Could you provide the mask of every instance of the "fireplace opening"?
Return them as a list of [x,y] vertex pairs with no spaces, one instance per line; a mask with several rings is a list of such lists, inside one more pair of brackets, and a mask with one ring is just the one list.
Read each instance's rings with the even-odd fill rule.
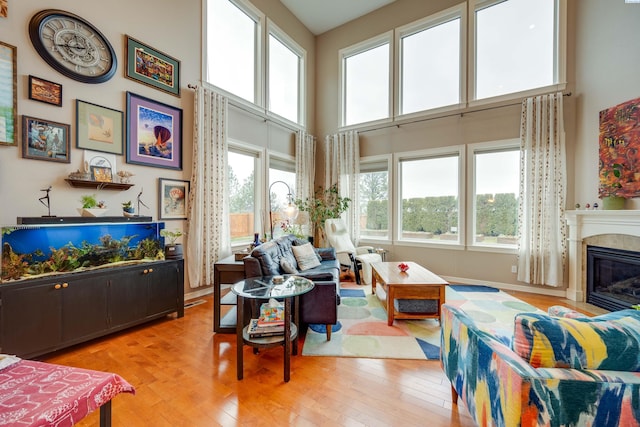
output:
[[613,311],[631,308],[632,305],[640,304],[640,252],[594,246],[587,246],[587,302],[608,310]]

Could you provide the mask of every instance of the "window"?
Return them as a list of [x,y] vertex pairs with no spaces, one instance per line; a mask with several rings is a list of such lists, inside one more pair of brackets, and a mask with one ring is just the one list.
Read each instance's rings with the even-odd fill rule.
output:
[[432,243],[447,244],[460,243],[460,186],[462,173],[463,151],[458,147],[453,147],[455,151],[451,151],[452,147],[446,147],[448,151],[432,150],[427,153],[399,159],[400,209],[400,240],[411,241],[426,241]]
[[473,245],[515,247],[516,243],[520,166],[520,153],[517,139],[496,143],[473,144],[469,147],[473,156],[472,173],[474,188],[473,201],[474,205],[473,232]]
[[256,190],[258,187],[256,177],[260,175],[256,173],[259,167],[259,154],[238,149],[230,149],[228,153],[228,162],[229,166],[228,171],[230,215],[230,223],[231,241],[232,245],[237,245],[252,242],[254,231],[260,229],[257,225],[255,211],[260,206],[256,202]]
[[286,38],[281,33],[278,38],[271,32],[268,39],[269,40],[268,83],[268,110],[295,123],[300,123],[301,119],[300,109],[302,105],[300,94],[301,92],[301,84],[303,73],[302,67],[304,63],[302,49],[295,46],[292,41],[282,42]]
[[287,217],[287,208],[291,202],[295,199],[294,191],[296,178],[294,161],[285,160],[271,157],[269,161],[269,196],[270,206],[269,219],[273,225],[273,239],[285,234],[301,232],[301,224],[298,224],[297,217]]
[[257,104],[257,94],[256,85],[259,60],[258,51],[261,19],[257,11],[251,10],[248,6],[226,0],[207,0],[206,51],[207,64],[206,69],[207,81],[226,91]]
[[400,92],[400,114],[407,114],[461,103],[461,30],[462,12],[461,7],[456,7],[434,18],[430,18],[400,29],[400,67],[401,71]]
[[478,1],[475,12],[475,99],[482,99],[551,85],[557,83],[558,55],[557,40],[558,28],[556,16],[556,0],[491,0],[493,1]]
[[382,160],[365,160],[360,163],[359,188],[360,238],[369,239],[382,239],[387,240],[390,238],[389,231],[389,170],[388,161],[386,158]]
[[367,42],[362,45],[349,49],[340,52],[342,71],[342,100],[343,111],[342,121],[345,126],[382,119],[390,118],[390,79],[391,75],[390,66],[390,44],[390,34],[383,37]]

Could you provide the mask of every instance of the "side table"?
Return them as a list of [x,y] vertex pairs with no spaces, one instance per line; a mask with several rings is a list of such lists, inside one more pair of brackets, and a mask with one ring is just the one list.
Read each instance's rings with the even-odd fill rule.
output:
[[[234,333],[236,329],[236,295],[230,291],[225,296],[221,296],[222,284],[227,284],[231,285],[245,278],[244,268],[244,264],[242,260],[236,261],[234,255],[217,261],[214,266],[213,300],[214,298],[213,329],[215,333]],[[221,308],[224,306],[233,306],[225,316],[221,316]]]
[[[280,346],[284,346],[284,381],[288,382],[290,378],[290,358],[293,342],[293,354],[297,355],[298,334],[299,296],[312,290],[315,285],[311,280],[297,276],[284,276],[284,282],[275,284],[272,276],[248,278],[237,283],[232,287],[232,291],[238,298],[236,311],[237,315],[236,331],[237,337],[237,380],[243,380],[243,349],[245,344],[251,346],[256,350],[262,348],[269,348]],[[248,332],[248,326],[244,326],[244,315],[245,299],[254,300],[258,313],[260,303],[265,302],[271,298],[284,301],[284,316],[285,322],[283,335],[266,337],[251,337]],[[294,301],[294,322],[291,321],[292,298]]]

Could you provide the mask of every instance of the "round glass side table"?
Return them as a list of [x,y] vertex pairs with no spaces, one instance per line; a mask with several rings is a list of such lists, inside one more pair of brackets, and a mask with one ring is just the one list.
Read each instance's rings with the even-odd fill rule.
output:
[[[314,289],[314,283],[310,280],[296,275],[285,275],[283,276],[269,276],[248,278],[234,284],[231,290],[238,296],[237,307],[237,321],[236,325],[237,341],[237,377],[240,381],[243,377],[243,345],[248,345],[256,349],[284,346],[284,381],[288,382],[290,378],[290,358],[293,342],[293,354],[297,355],[298,331],[298,310],[299,304],[298,297]],[[249,333],[249,325],[244,325],[244,312],[245,300],[267,300],[271,298],[284,302],[284,333],[280,335],[264,337],[252,337]],[[291,314],[292,300],[295,300],[294,322],[291,321]],[[274,283],[274,278],[283,278],[282,282]]]

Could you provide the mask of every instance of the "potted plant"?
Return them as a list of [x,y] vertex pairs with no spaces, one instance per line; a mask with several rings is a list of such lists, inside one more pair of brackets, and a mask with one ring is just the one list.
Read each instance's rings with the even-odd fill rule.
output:
[[624,209],[625,200],[626,198],[620,195],[620,190],[622,189],[622,185],[621,181],[623,177],[623,165],[619,163],[614,163],[608,168],[601,168],[599,195],[602,200],[603,208],[605,210],[617,210]]
[[169,243],[165,243],[165,259],[181,259],[183,256],[183,249],[181,244],[175,241],[184,234],[179,230],[174,230],[162,229],[159,234],[166,239],[168,239]]
[[123,212],[125,215],[126,216],[132,216],[132,213],[133,215],[135,209],[134,208],[131,201],[125,201],[127,202],[122,202],[122,206]]
[[316,190],[313,197],[309,197],[304,200],[298,199],[294,202],[301,212],[308,212],[310,222],[312,226],[312,233],[321,238],[323,243],[326,239],[324,228],[325,219],[338,218],[349,208],[350,198],[343,197],[339,194],[339,190],[337,184],[335,184],[325,190],[321,188]]
[[78,209],[81,215],[87,217],[94,217],[101,216],[105,215],[107,211],[105,201],[97,201],[95,194],[90,195],[85,195],[81,196],[82,208]]

